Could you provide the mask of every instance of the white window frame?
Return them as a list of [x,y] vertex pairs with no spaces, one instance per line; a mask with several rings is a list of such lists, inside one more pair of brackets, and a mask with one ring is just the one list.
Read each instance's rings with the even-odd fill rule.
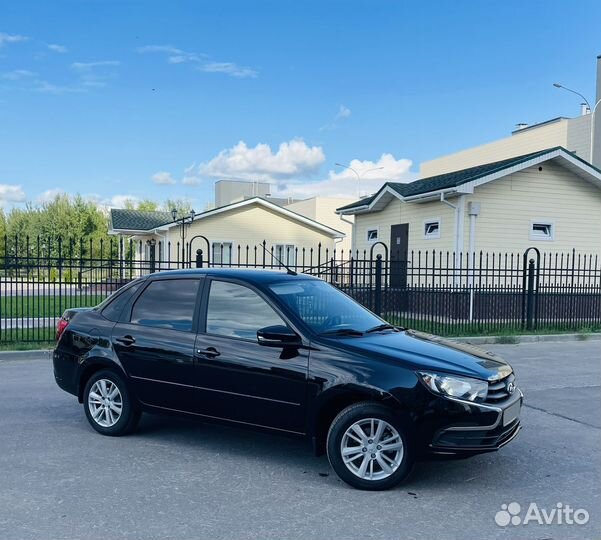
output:
[[[529,240],[536,241],[555,241],[555,220],[546,218],[542,218],[540,219],[536,219],[530,220],[529,231]],[[544,236],[539,233],[537,233],[533,230],[534,224],[539,225],[544,225],[550,227],[550,236]]]
[[[217,264],[224,266],[228,266],[234,264],[235,244],[233,240],[219,240],[213,241],[211,243],[210,265]],[[213,259],[215,251],[214,247],[216,243],[218,245],[223,245],[224,247],[229,244],[231,245],[231,260],[227,262],[223,263],[223,252],[221,252],[221,261],[217,262]]]
[[[366,241],[369,243],[375,243],[379,241],[380,235],[380,227],[378,226],[376,227],[368,228],[366,231]],[[374,239],[370,239],[369,237],[369,233],[373,231],[376,231],[376,238]]]
[[[435,239],[440,239],[442,223],[441,217],[433,217],[429,218],[423,220],[423,227],[422,225],[423,235],[424,239],[428,240]],[[434,233],[428,234],[426,230],[427,225],[431,224],[436,223],[438,224],[438,230]]]
[[[274,262],[278,262],[274,259],[276,257],[281,260],[284,265],[294,267],[297,265],[296,257],[297,253],[297,247],[291,242],[280,242],[273,245]],[[288,254],[291,260],[286,260],[286,255]],[[281,248],[281,258],[278,248]],[[287,248],[291,248],[289,252],[287,252]]]

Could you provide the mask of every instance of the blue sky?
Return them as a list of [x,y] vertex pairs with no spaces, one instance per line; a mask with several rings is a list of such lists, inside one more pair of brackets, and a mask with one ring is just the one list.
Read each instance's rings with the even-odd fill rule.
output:
[[89,195],[107,204],[120,204],[124,197],[161,199],[189,197],[198,211],[212,199],[215,178],[234,177],[274,181],[276,191],[295,195],[356,193],[352,174],[335,166],[335,162],[352,163],[361,171],[380,165],[385,169],[368,173],[362,187],[369,192],[385,179],[404,180],[414,178],[421,161],[508,135],[517,122],[533,123],[561,115],[572,116],[579,114],[579,98],[551,87],[555,80],[594,97],[595,57],[601,53],[599,1],[407,2],[373,1],[217,1],[107,1],[3,2],[0,6],[0,202],[4,207],[42,199],[56,191]]

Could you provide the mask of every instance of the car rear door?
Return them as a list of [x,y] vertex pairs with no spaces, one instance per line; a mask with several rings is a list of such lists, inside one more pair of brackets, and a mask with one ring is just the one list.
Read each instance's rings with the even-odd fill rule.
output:
[[198,410],[194,388],[189,384],[194,375],[194,349],[198,319],[198,304],[203,281],[201,276],[151,278],[141,292],[122,313],[120,321],[114,326],[111,339],[113,347],[131,380],[137,397],[145,404],[170,410],[194,411]]
[[266,326],[287,323],[261,292],[245,284],[231,280],[207,278],[201,311],[200,326],[196,341],[196,364],[194,380],[201,394],[198,402],[204,409],[205,414],[220,418],[287,431],[301,433],[305,432],[308,358],[308,351],[302,348],[268,347],[257,343],[256,331]]

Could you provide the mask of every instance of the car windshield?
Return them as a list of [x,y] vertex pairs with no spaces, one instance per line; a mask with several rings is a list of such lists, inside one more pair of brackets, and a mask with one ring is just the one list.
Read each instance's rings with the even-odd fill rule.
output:
[[323,334],[345,334],[349,335],[362,333],[384,324],[384,321],[373,314],[335,287],[320,280],[305,279],[307,280],[292,280],[273,284],[269,287],[279,298],[286,305],[308,325],[314,330]]

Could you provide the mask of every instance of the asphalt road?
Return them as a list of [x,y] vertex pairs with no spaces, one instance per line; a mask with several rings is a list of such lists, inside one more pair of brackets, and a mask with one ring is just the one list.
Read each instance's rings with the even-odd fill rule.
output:
[[[315,458],[305,443],[235,428],[215,427],[172,418],[145,416],[137,434],[123,438],[102,437],[89,428],[80,404],[55,386],[49,360],[0,360],[0,539],[117,538],[296,539],[380,539],[601,538],[601,463],[599,452],[601,437],[601,341],[488,346],[512,361],[526,398],[521,436],[499,452],[461,461],[420,463],[406,483],[393,491],[374,493],[355,491],[338,480],[324,457]],[[590,519],[587,525],[496,525],[494,517],[504,503],[518,502],[524,510],[532,502],[549,512],[558,502],[589,511]]]

